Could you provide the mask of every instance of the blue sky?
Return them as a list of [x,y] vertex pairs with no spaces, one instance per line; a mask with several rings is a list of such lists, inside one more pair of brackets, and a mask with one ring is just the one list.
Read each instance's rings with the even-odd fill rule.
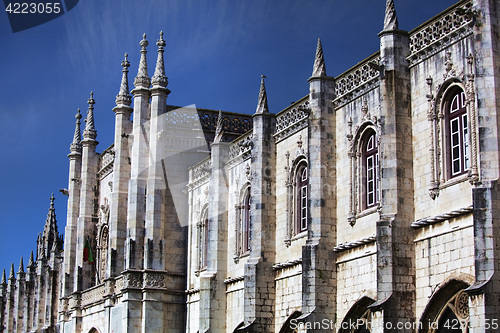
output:
[[[0,65],[1,71],[0,144],[0,267],[8,272],[13,261],[17,272],[20,257],[24,256],[26,265],[31,250],[35,251],[37,234],[42,232],[49,206],[51,192],[56,196],[55,205],[60,234],[65,232],[67,199],[58,191],[68,185],[68,154],[73,135],[76,109],[80,108],[85,115],[90,90],[95,93],[95,125],[98,132],[98,152],[112,144],[114,125],[113,109],[120,84],[122,55],[127,51],[131,64],[129,78],[131,83],[136,75],[142,34],[147,33],[149,76],[153,75],[157,48],[155,43],[162,29],[167,44],[165,51],[165,66],[171,92],[167,103],[181,106],[193,104],[199,107],[253,114],[256,108],[261,74],[267,75],[266,85],[270,111],[275,113],[309,93],[307,79],[311,76],[317,38],[322,39],[328,75],[336,76],[377,51],[379,46],[378,32],[382,30],[385,6],[385,0],[237,0],[143,0],[102,1],[84,0],[65,15],[40,26],[12,34],[5,11],[0,14]],[[395,0],[400,29],[411,30],[456,2],[452,0]]]

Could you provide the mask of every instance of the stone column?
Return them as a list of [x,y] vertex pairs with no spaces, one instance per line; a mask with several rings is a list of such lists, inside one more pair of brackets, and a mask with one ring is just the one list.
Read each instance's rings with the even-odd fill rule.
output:
[[130,64],[127,59],[127,54],[125,54],[125,58],[122,64],[123,68],[123,72],[120,90],[116,98],[116,107],[112,109],[115,113],[114,157],[112,191],[110,201],[109,230],[109,243],[106,268],[106,278],[117,276],[124,270],[124,258],[125,250],[124,246],[126,238],[127,220],[128,185],[130,178],[130,156],[132,123],[130,119],[132,111],[131,104],[131,99],[128,89],[128,68]]
[[15,330],[14,325],[15,295],[16,283],[16,279],[14,273],[14,264],[12,263],[10,274],[8,280],[6,299],[5,312],[4,327],[6,332],[14,332]]
[[336,237],[336,198],[335,145],[336,121],[332,101],[334,97],[334,78],[327,75],[321,43],[318,39],[315,61],[312,76],[309,80],[309,104],[310,110],[308,132],[308,148],[309,196],[307,204],[308,212],[308,234],[306,243],[302,248],[302,312],[306,314],[311,313],[307,320],[311,322],[319,322],[326,319],[335,321],[336,307],[336,273],[334,248]]
[[78,221],[77,232],[76,261],[75,274],[76,280],[74,290],[84,290],[94,286],[96,282],[94,265],[83,261],[83,255],[85,244],[89,240],[93,253],[95,253],[95,229],[97,218],[96,193],[98,184],[97,181],[97,176],[99,157],[95,150],[98,143],[95,139],[97,135],[97,133],[94,127],[93,106],[95,103],[92,92],[88,102],[89,106],[86,119],[86,126],[83,134],[82,151],[81,184],[79,215]]
[[[381,196],[379,205],[380,218],[377,224],[376,238],[377,252],[377,301],[371,308],[373,312],[382,312],[377,317],[385,324],[391,322],[395,328],[398,322],[415,322],[415,278],[413,232],[409,225],[413,218],[413,182],[412,165],[413,165],[411,108],[410,101],[410,78],[407,57],[409,53],[409,37],[406,31],[399,30],[393,1],[388,0],[383,31],[379,34],[380,40],[381,71],[380,92],[381,105],[380,118],[379,148],[380,190]],[[378,329],[382,330],[384,325],[377,325]]]
[[34,305],[35,291],[34,286],[35,288],[36,270],[36,266],[33,259],[33,252],[31,252],[29,262],[27,266],[26,287],[26,295],[23,306],[24,306],[24,310],[23,327],[25,332],[30,332],[33,326]]
[[24,304],[26,297],[26,274],[24,270],[23,258],[21,256],[21,260],[19,265],[18,274],[18,278],[16,282],[16,290],[15,301],[14,318],[15,322],[13,326],[14,326],[14,331],[21,332],[26,332],[26,329],[23,328],[24,316],[26,315],[24,311]]
[[227,168],[225,164],[229,155],[229,144],[222,142],[212,143],[211,152],[212,172],[209,184],[209,192],[212,198],[209,202],[208,211],[208,233],[207,270],[200,273],[200,319],[199,328],[200,332],[225,332],[226,304],[226,290],[224,282],[227,260],[227,205],[228,183]]
[[253,323],[249,328],[249,332],[274,332],[274,313],[275,291],[274,272],[272,266],[275,262],[276,199],[274,189],[276,163],[275,154],[275,145],[272,137],[275,126],[275,116],[269,112],[267,102],[267,95],[263,76],[261,84],[257,109],[253,117],[253,144],[250,170],[251,174],[250,187],[250,254],[244,269],[244,319],[245,325]]
[[75,116],[76,120],[75,132],[73,141],[70,147],[69,162],[69,177],[68,192],[67,215],[67,220],[65,229],[64,252],[64,264],[62,280],[62,297],[68,297],[75,289],[75,283],[74,279],[75,273],[75,265],[77,254],[77,226],[79,214],[80,196],[82,153],[80,126],[80,120],[82,117],[79,109],[77,115]]
[[141,47],[141,60],[139,66],[139,72],[134,82],[135,88],[132,92],[134,99],[134,106],[132,136],[133,138],[131,156],[131,177],[128,190],[127,237],[125,252],[125,269],[143,269],[143,265],[145,222],[146,191],[147,169],[149,161],[149,139],[148,137],[149,131],[147,127],[150,116],[149,112],[150,84],[150,80],[147,75],[146,54],[146,47],[148,44],[145,34],[143,39],[140,43]]

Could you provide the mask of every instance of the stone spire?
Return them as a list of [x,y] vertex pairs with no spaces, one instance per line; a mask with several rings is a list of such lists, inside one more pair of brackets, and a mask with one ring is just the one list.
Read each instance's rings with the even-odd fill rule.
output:
[[128,54],[126,53],[125,52],[124,59],[121,64],[122,68],[123,66],[122,73],[122,78],[121,83],[120,90],[117,96],[116,97],[116,104],[118,105],[123,104],[127,106],[131,106],[131,97],[129,93],[128,80],[128,67],[130,67],[130,63],[128,60]]
[[24,273],[24,268],[23,259],[22,255],[20,261],[19,265],[18,274],[23,273]]
[[163,55],[166,44],[165,40],[163,38],[163,33],[161,30],[160,35],[160,39],[156,41],[158,42],[156,44],[158,47],[158,54],[155,72],[152,78],[152,82],[153,86],[158,86],[163,87],[165,88],[168,84],[168,80],[166,76],[165,77],[164,60]]
[[14,263],[11,263],[11,268],[9,276],[9,280],[11,280],[15,279],[14,270]]
[[397,30],[398,30],[398,22],[395,9],[394,0],[387,0],[386,3],[386,8],[384,22],[384,31]]
[[34,260],[33,251],[31,251],[29,261],[27,267],[28,269],[34,267]]
[[81,135],[80,124],[81,124],[80,120],[82,117],[80,113],[80,109],[78,109],[76,116],[75,114],[76,122],[74,136],[70,149],[72,151],[80,150],[81,148]]
[[219,110],[217,121],[217,124],[213,143],[218,143],[222,141],[223,131],[223,117],[222,110]]
[[146,47],[148,46],[148,42],[146,39],[146,34],[144,34],[142,39],[140,43],[141,49],[141,56],[140,60],[138,73],[134,81],[135,88],[136,87],[150,88],[150,80],[148,75],[147,64],[146,53],[147,55]]
[[50,199],[51,201],[49,210],[44,228],[42,240],[44,241],[44,250],[51,250],[55,243],[59,242],[59,237],[57,224],[54,205],[54,201],[55,199],[53,193]]
[[264,79],[267,78],[263,75],[261,75],[261,83],[259,95],[258,105],[256,110],[256,114],[268,114],[269,112],[266,92]]
[[3,271],[2,278],[0,284],[5,285],[7,284],[6,279],[6,273],[4,268]]
[[88,139],[93,140],[97,137],[97,133],[94,126],[94,118],[93,113],[95,101],[93,98],[93,92],[90,93],[90,97],[88,100],[89,107],[88,108],[87,115],[86,120],[85,118],[86,124],[85,129],[83,135],[84,139]]
[[321,41],[319,37],[318,39],[316,53],[313,69],[312,77],[316,77],[327,76],[326,72],[326,68],[324,60],[324,58]]

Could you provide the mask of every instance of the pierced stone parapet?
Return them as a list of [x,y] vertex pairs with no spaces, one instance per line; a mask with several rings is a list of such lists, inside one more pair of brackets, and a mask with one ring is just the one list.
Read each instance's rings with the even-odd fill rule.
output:
[[410,54],[408,58],[411,67],[415,65],[444,49],[455,42],[468,36],[473,32],[472,26],[478,13],[472,9],[472,1],[466,1],[456,5],[410,32]]
[[[189,129],[198,128],[198,124],[200,124],[204,132],[213,132],[211,139],[213,139],[217,126],[218,110],[213,110],[196,108],[196,113],[192,112],[182,112],[183,108],[175,106],[167,106],[167,112],[164,116],[165,121],[168,126],[176,128],[185,128]],[[237,137],[253,129],[252,117],[248,115],[227,112],[223,112],[222,129],[225,137],[231,141]]]
[[342,252],[351,249],[369,244],[376,242],[376,237],[377,236],[373,235],[353,242],[343,243],[333,248],[334,252]]
[[276,132],[274,135],[275,141],[278,142],[290,136],[304,128],[308,126],[309,106],[309,94],[297,102],[293,104],[276,115]]
[[99,168],[98,175],[100,179],[102,179],[112,172],[114,163],[115,152],[114,151],[114,144],[112,144],[112,145],[102,152],[100,156],[99,163]]
[[449,220],[455,218],[472,213],[473,209],[473,205],[465,207],[432,217],[427,217],[416,221],[411,223],[411,227],[415,229],[421,228],[430,225],[440,223],[446,220]]
[[243,160],[245,160],[250,157],[251,151],[253,147],[253,134],[252,132],[248,132],[248,133],[242,136],[236,141],[232,143],[231,144],[229,148],[229,156],[230,160],[231,160],[240,156],[241,156]]
[[301,258],[293,260],[284,262],[285,263],[277,263],[272,266],[274,270],[278,270],[292,267],[298,265],[302,264],[302,260]]
[[104,284],[100,284],[100,285],[93,287],[82,292],[81,297],[81,307],[85,307],[94,303],[100,302],[104,301],[104,297],[106,294],[106,285]]
[[380,54],[377,52],[341,75],[335,78],[335,98],[333,101],[335,107],[339,107],[364,94],[368,91],[373,89],[379,85],[381,72],[382,68],[380,66]]
[[203,160],[194,166],[190,168],[189,185],[188,183],[189,188],[193,188],[198,186],[208,181],[210,177],[212,168],[211,158],[207,156],[207,158]]

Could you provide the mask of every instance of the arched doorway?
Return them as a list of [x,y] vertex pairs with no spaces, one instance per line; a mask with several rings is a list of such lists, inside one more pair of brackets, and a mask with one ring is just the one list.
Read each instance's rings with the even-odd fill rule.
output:
[[455,280],[451,280],[436,292],[431,299],[425,310],[421,320],[422,326],[418,332],[425,333],[468,333],[469,313],[469,308],[468,304],[469,298],[465,290],[469,285],[463,281]]

